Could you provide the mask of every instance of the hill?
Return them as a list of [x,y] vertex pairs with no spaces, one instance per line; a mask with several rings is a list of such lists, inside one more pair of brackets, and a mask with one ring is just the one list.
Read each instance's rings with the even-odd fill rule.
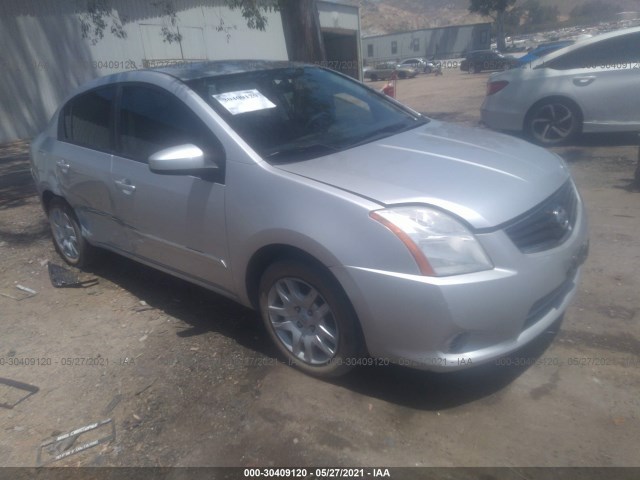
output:
[[[424,28],[429,28],[441,26],[476,23],[492,20],[488,18],[473,14],[468,11],[469,0],[359,0],[362,22],[361,28],[364,35],[373,35]],[[589,0],[540,0],[541,4],[547,6],[557,6],[560,14],[560,20],[565,20],[575,6],[586,4]],[[623,10],[640,11],[640,0],[613,0],[613,3],[620,5]],[[525,0],[518,0],[517,4],[523,4]]]

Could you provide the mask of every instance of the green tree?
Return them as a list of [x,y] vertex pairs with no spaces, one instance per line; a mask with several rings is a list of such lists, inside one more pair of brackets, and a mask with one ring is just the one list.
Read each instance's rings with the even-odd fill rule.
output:
[[546,25],[557,22],[559,11],[557,6],[545,6],[540,4],[539,0],[529,0],[523,5],[523,9],[527,11],[527,19],[526,23],[531,26],[535,26]]
[[506,49],[505,41],[504,26],[505,15],[507,11],[515,5],[516,0],[470,0],[469,12],[478,13],[485,16],[488,16],[494,19],[496,26],[496,33],[498,48],[501,51]]
[[88,0],[83,9],[78,11],[82,36],[89,39],[93,45],[97,44],[104,36],[104,32],[108,27],[112,34],[119,38],[126,38],[127,36],[122,24],[126,19],[116,17],[113,12],[108,0]]
[[523,18],[526,18],[526,13],[521,7],[518,6],[506,11],[504,17],[504,27],[505,35],[514,35],[521,31],[521,25]]

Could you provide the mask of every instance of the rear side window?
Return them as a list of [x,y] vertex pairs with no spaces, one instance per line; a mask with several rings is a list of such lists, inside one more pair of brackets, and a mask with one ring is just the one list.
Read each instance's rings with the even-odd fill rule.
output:
[[71,143],[97,150],[109,152],[113,150],[112,119],[116,88],[112,86],[99,88],[80,95],[69,101],[63,109],[59,129],[59,139]]
[[[637,63],[640,59],[640,33],[635,33],[630,35],[626,35],[599,42],[595,44],[580,48],[569,53],[561,56],[549,62],[545,66],[550,68],[560,70],[609,67],[610,68],[619,65],[619,68],[624,68],[626,64]],[[630,64],[626,68],[633,68]]]
[[121,155],[139,161],[146,162],[151,155],[165,148],[189,143],[194,144],[206,151],[210,148],[222,148],[215,137],[199,118],[184,103],[168,92],[142,85],[123,86],[120,103],[119,124],[119,136]]

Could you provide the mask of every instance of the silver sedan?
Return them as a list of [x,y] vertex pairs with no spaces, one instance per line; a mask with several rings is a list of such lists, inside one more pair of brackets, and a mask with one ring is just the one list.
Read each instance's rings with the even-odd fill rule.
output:
[[453,370],[495,360],[536,338],[564,314],[576,290],[587,249],[587,221],[582,202],[565,164],[555,155],[517,139],[430,120],[358,82],[330,70],[301,64],[252,61],[207,63],[105,76],[84,86],[66,100],[43,133],[32,142],[32,172],[53,233],[55,247],[66,262],[79,268],[89,264],[99,249],[107,249],[205,287],[260,311],[267,331],[285,359],[311,375],[326,376],[343,374],[355,365],[393,362],[424,369]]
[[487,96],[481,110],[483,122],[490,127],[499,130],[522,131],[532,140],[540,144],[549,146],[569,141],[581,133],[640,131],[640,28],[632,28],[598,36],[562,49],[518,69],[492,75],[487,86]]

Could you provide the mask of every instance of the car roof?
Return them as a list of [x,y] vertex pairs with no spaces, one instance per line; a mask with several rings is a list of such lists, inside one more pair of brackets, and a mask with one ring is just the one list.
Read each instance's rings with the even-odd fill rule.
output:
[[271,70],[278,69],[311,66],[303,63],[284,61],[256,60],[225,60],[223,61],[210,61],[182,63],[170,66],[147,69],[150,70],[171,75],[183,81],[195,80],[200,78],[220,76],[258,71]]
[[230,75],[250,72],[272,70],[288,68],[317,67],[314,65],[296,62],[282,61],[252,60],[226,60],[223,61],[185,62],[170,66],[125,71],[95,78],[85,83],[66,96],[62,103],[66,104],[69,100],[92,89],[123,82],[164,82],[171,78],[186,82],[203,78]]
[[572,45],[560,49],[538,60],[532,64],[532,68],[535,68],[535,66],[555,60],[557,58],[584,47],[617,37],[635,33],[640,33],[640,27],[634,27],[597,35],[593,37],[578,41]]

